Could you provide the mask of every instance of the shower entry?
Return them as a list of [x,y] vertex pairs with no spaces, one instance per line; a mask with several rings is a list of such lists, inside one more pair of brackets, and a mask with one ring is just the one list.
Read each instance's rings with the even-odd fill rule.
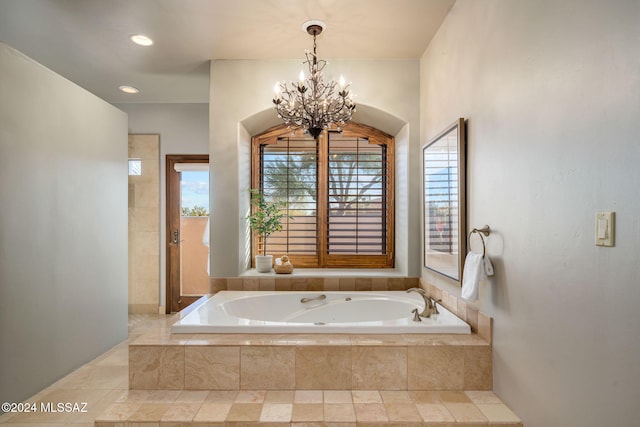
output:
[[167,227],[166,231],[167,265],[167,279],[166,300],[167,313],[178,312],[209,292],[209,155],[166,155],[167,199]]

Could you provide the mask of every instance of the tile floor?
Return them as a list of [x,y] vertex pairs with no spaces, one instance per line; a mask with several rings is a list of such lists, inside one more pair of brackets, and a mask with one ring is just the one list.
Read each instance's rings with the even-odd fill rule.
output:
[[415,391],[339,390],[255,390],[211,391],[165,390],[128,390],[128,344],[150,330],[167,327],[170,316],[156,315],[132,315],[129,319],[129,339],[113,348],[30,398],[27,402],[86,402],[86,412],[33,413],[5,414],[0,416],[0,427],[103,427],[185,427],[192,422],[203,427],[253,425],[267,422],[273,427],[296,425],[300,427],[319,424],[351,427],[382,423],[418,427],[436,426],[443,427],[455,426],[516,427],[522,426],[518,417],[491,391],[457,391],[453,392]]

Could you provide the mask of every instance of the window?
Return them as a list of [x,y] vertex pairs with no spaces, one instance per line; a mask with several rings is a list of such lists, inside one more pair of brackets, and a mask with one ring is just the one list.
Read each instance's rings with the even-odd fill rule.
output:
[[128,175],[131,176],[141,176],[142,174],[142,163],[141,159],[134,158],[130,158],[129,160],[128,158]]
[[[367,126],[352,123],[344,126],[342,132],[332,131],[324,132],[317,141],[307,135],[279,126],[253,138],[252,159],[253,167],[252,186],[259,189],[270,200],[286,201],[289,219],[284,222],[282,231],[273,234],[266,240],[267,252],[277,256],[288,254],[297,267],[378,268],[393,266],[393,137]],[[261,251],[264,243],[255,234],[252,238],[252,249],[254,253]]]

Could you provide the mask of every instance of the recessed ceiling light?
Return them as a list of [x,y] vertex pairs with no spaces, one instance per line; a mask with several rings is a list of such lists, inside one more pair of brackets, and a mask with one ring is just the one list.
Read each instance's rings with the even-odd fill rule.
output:
[[152,39],[142,34],[135,34],[130,36],[130,40],[139,45],[144,46],[150,46],[154,43]]
[[135,94],[139,93],[139,90],[136,88],[132,86],[124,85],[120,86],[119,85],[119,90],[125,93],[130,94]]

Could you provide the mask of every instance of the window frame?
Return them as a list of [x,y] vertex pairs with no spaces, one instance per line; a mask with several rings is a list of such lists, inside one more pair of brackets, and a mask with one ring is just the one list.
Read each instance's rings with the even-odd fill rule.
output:
[[[339,132],[336,130],[323,131],[318,139],[317,178],[318,182],[317,191],[317,217],[316,224],[318,237],[316,255],[290,254],[295,267],[312,268],[394,268],[395,226],[395,168],[394,137],[370,126],[352,122],[341,126],[341,132],[344,137],[364,138],[368,139],[369,144],[386,145],[386,168],[387,172],[386,181],[386,253],[378,255],[348,254],[328,254],[328,165],[328,149],[329,143],[328,132]],[[279,138],[298,137],[304,136],[301,130],[293,130],[285,124],[270,128],[262,133],[252,137],[251,158],[251,188],[260,188],[260,175],[262,168],[260,156],[260,146],[276,143]],[[251,237],[252,266],[254,266],[254,256],[261,244],[259,236],[252,230]],[[274,254],[274,258],[285,254]]]

